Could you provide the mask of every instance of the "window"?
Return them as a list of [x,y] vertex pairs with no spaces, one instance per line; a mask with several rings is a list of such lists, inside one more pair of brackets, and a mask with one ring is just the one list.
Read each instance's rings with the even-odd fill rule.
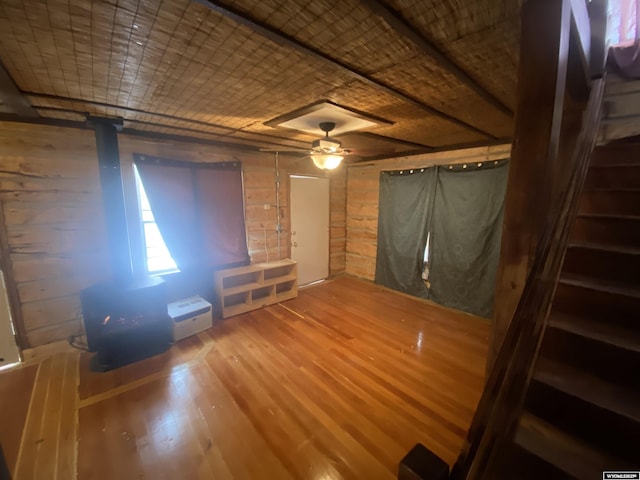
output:
[[625,45],[631,45],[636,40],[637,34],[637,0],[610,0],[608,6],[608,16],[607,39],[610,46]]
[[426,287],[430,289],[429,274],[430,248],[430,232],[428,232],[427,237],[423,258],[423,271],[422,269],[421,277],[425,283]]
[[142,228],[143,240],[145,248],[145,262],[147,273],[154,275],[166,273],[178,272],[179,270],[166,245],[156,223],[143,185],[137,170],[134,166],[137,188],[138,192],[140,217],[142,222]]
[[[213,269],[248,264],[249,260],[244,217],[244,198],[242,186],[242,168],[240,162],[201,163],[166,159],[134,153],[134,161],[157,227],[178,269],[185,275],[202,274]],[[168,261],[163,261],[161,266],[168,268]],[[144,246],[141,241],[141,251]]]

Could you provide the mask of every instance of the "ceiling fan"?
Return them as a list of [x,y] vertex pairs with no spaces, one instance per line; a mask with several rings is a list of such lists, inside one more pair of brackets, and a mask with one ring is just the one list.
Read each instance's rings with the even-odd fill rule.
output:
[[[313,141],[311,145],[311,149],[305,151],[310,157],[315,165],[320,169],[331,170],[338,167],[346,155],[350,154],[352,151],[342,148],[342,143],[338,140],[329,136],[329,134],[336,126],[335,122],[319,122],[319,128],[325,133],[325,137]],[[261,151],[277,151],[281,153],[291,150],[265,149]],[[296,152],[301,150],[292,150]]]
[[324,138],[317,139],[312,142],[312,149],[309,155],[314,163],[318,168],[330,170],[337,168],[345,157],[343,156],[351,153],[347,150],[344,150],[340,141],[329,136],[329,134],[335,127],[335,122],[322,122],[318,125],[325,134]]

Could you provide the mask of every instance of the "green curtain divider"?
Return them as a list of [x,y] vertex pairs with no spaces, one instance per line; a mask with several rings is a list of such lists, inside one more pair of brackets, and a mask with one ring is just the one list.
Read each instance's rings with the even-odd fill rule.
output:
[[432,300],[443,305],[488,318],[493,314],[494,295],[501,240],[503,213],[509,163],[503,162],[492,168],[439,169],[431,225],[430,291]]
[[424,249],[428,233],[429,219],[435,186],[436,168],[425,168],[395,172],[380,172],[380,198],[378,228],[377,259],[376,266],[375,283],[419,297],[428,298],[429,293],[421,277]]
[[[500,248],[503,212],[508,172],[508,160],[445,166],[380,173],[378,240],[375,282],[418,297],[429,298],[443,305],[488,318],[492,316],[495,284]],[[421,277],[426,240],[430,231],[429,290]]]

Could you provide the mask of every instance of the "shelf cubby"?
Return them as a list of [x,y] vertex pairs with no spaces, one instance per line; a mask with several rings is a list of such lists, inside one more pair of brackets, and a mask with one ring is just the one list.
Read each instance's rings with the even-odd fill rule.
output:
[[250,291],[246,291],[244,292],[225,294],[225,306],[248,305],[250,302],[250,294],[249,296]]
[[245,271],[247,267],[239,267],[243,270],[223,278],[223,288],[228,289],[240,286],[244,286],[254,284],[259,284],[262,279],[262,272],[258,271]]
[[215,287],[223,318],[226,318],[296,297],[297,293],[297,265],[295,261],[288,259],[278,261],[252,264],[247,266],[226,269],[215,272]]

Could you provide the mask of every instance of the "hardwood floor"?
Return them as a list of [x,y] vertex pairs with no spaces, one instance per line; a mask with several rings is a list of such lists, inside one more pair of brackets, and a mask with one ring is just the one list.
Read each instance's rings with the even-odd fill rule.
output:
[[449,310],[346,276],[300,291],[299,298],[215,323],[212,329],[178,343],[164,354],[104,374],[89,371],[89,354],[65,353],[43,360],[39,365],[15,472],[15,479],[72,478],[89,479],[286,479],[395,478],[399,461],[415,443],[420,441],[451,464],[456,459],[481,392],[489,328],[488,321]]
[[25,424],[34,383],[38,369],[36,365],[30,365],[19,369],[6,371],[0,375],[0,443],[6,464],[12,466],[16,463],[20,447],[20,440]]

